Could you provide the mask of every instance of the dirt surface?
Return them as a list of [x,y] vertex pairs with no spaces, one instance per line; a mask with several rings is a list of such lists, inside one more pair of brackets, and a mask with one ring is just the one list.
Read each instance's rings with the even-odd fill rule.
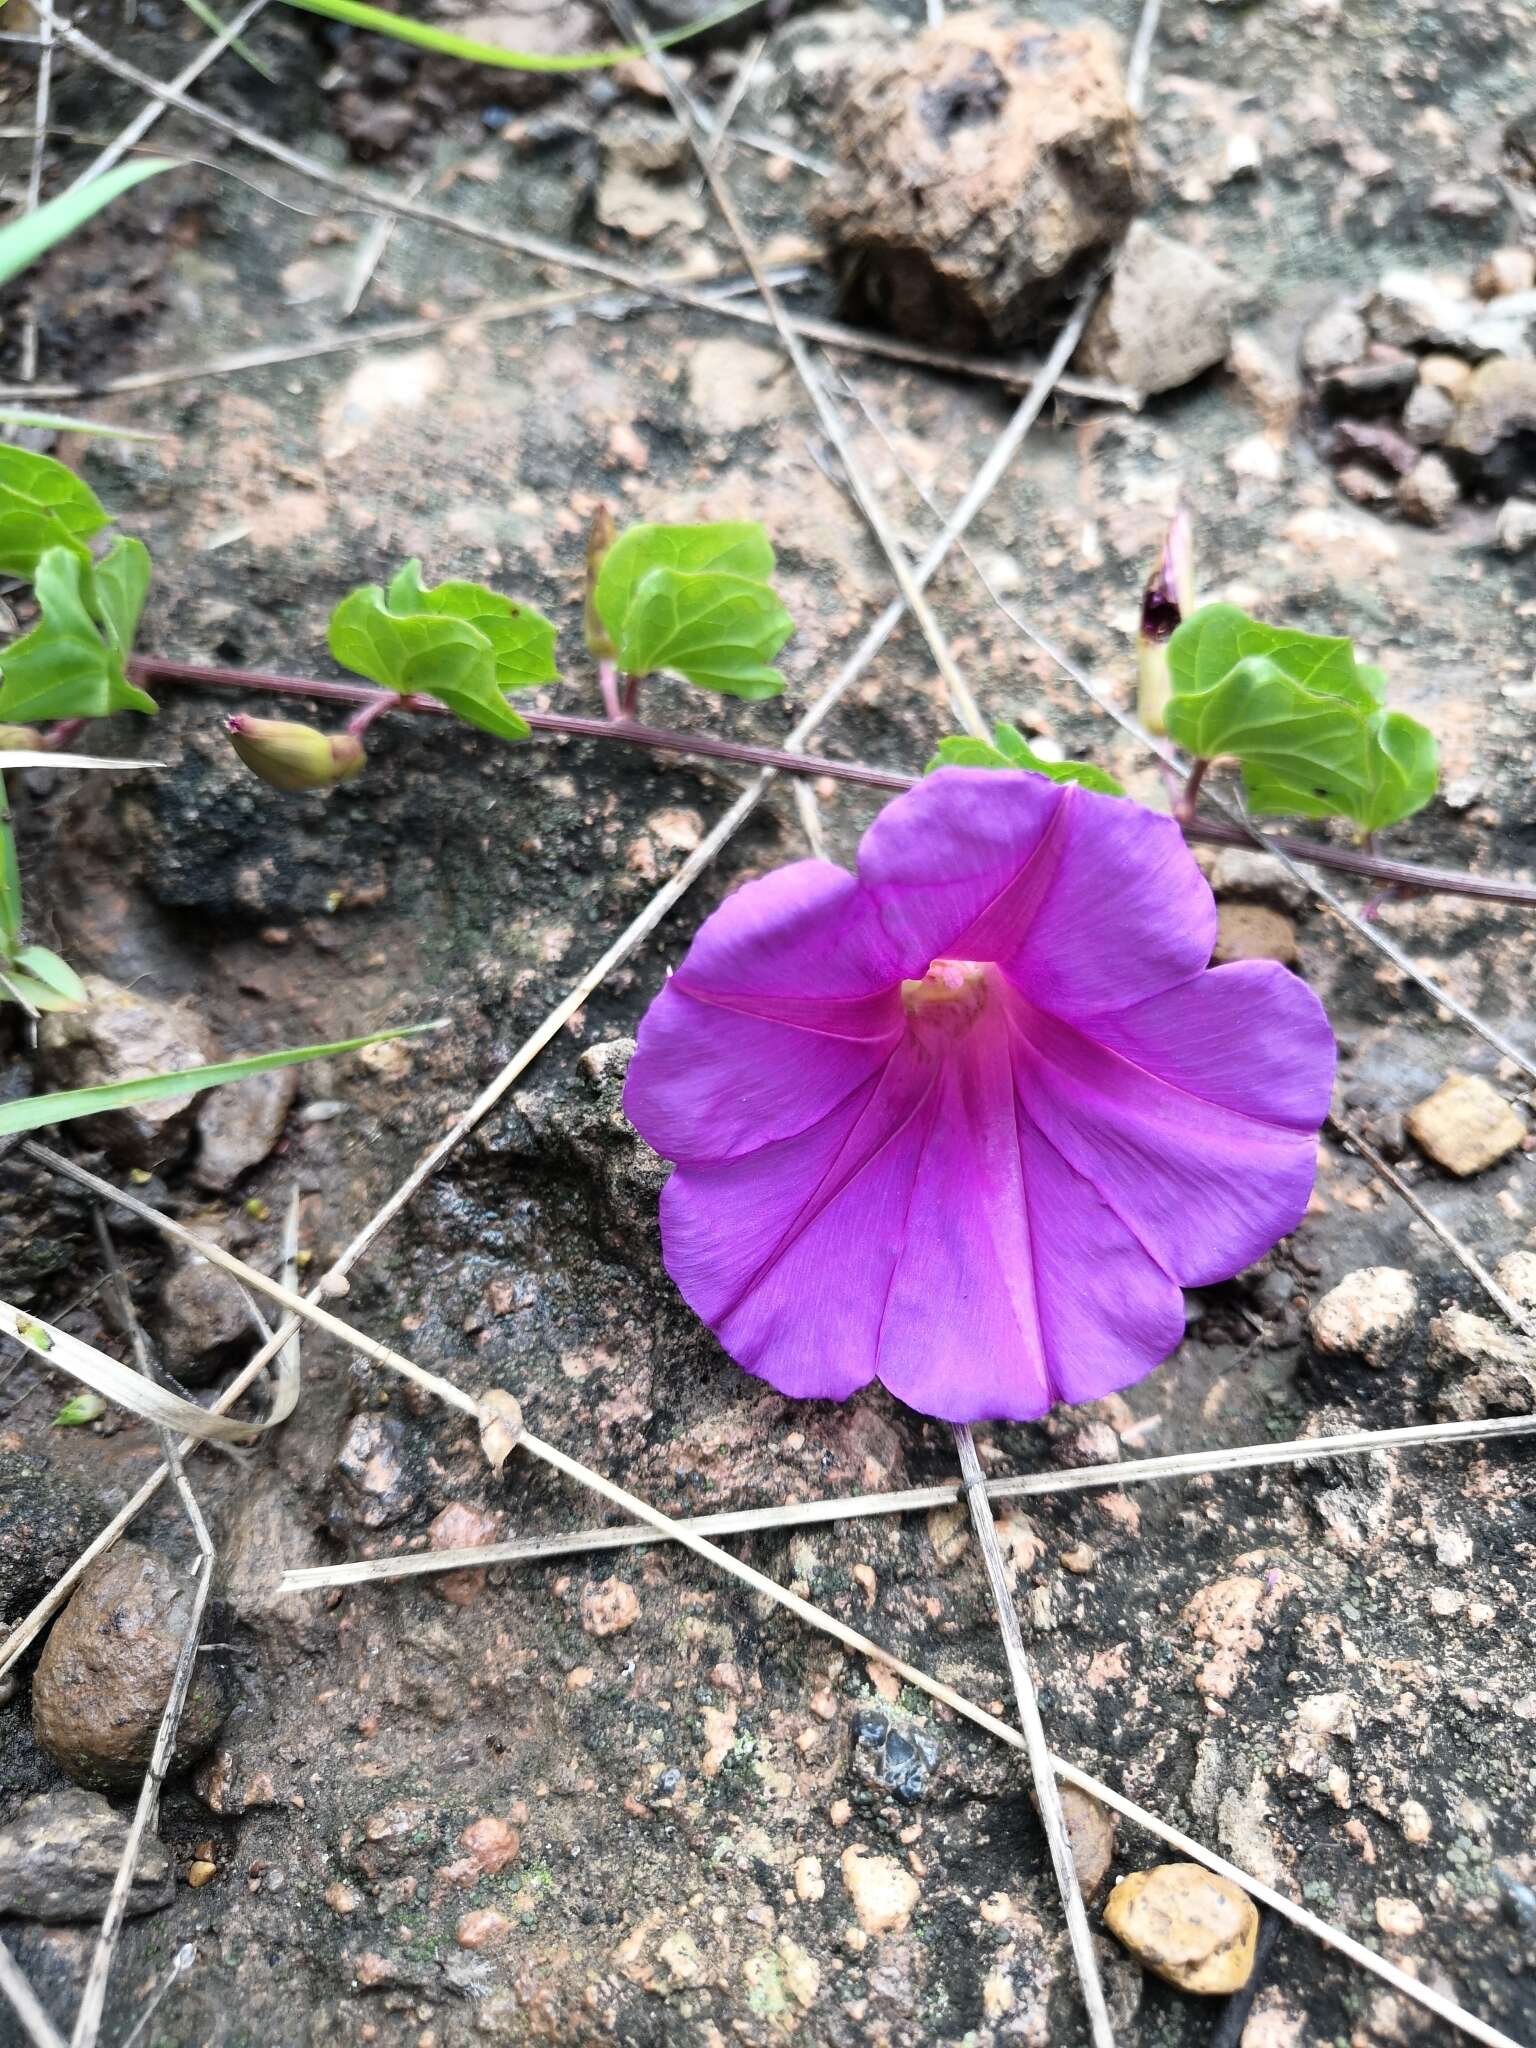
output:
[[[455,1505],[511,1535],[581,1527],[603,1518],[565,1484],[515,1456],[498,1482],[464,1421],[323,1341],[304,1342],[304,1399],[273,1442],[238,1462],[204,1454],[192,1468],[220,1550],[211,1637],[241,1700],[210,1767],[172,1782],[159,1827],[179,1880],[121,1944],[103,2039],[118,2043],[187,1942],[197,1955],[140,2039],[162,2048],[241,2043],[1076,2043],[1085,2037],[1050,1870],[1017,1758],[696,1562],[659,1548],[489,1574],[277,1597],[272,1568],[417,1548]],[[1202,588],[1266,617],[1353,635],[1440,738],[1444,787],[1391,851],[1528,877],[1535,866],[1536,559],[1496,551],[1490,508],[1425,533],[1342,500],[1297,409],[1296,343],[1309,317],[1391,265],[1472,265],[1515,238],[1493,168],[1500,126],[1535,98],[1530,11],[1172,0],[1156,54],[1145,139],[1149,216],[1237,279],[1233,364],[1138,414],[1058,406],[1025,445],[974,534],[982,566],[1028,618],[1127,700],[1139,585],[1177,496],[1194,514]],[[1003,1529],[1056,1748],[1522,2039],[1536,2039],[1536,1696],[1528,1582],[1535,1548],[1529,1450],[1498,1444],[1035,1501]],[[182,1162],[149,1185],[269,1265],[296,1180],[306,1245],[327,1261],[648,898],[743,786],[736,772],[606,745],[511,748],[405,715],[370,732],[367,773],[329,799],[278,797],[235,763],[218,727],[229,701],[166,686],[155,724],[123,719],[101,738],[169,763],[158,776],[19,792],[22,858],[40,931],[81,968],[187,999],[230,1051],[444,1015],[450,1028],[372,1059],[304,1070],[287,1133],[229,1195],[201,1193]],[[158,571],[141,642],[164,657],[328,673],[323,623],[351,586],[417,553],[430,577],[481,576],[560,620],[570,680],[539,701],[598,709],[578,656],[581,535],[604,497],[622,516],[755,516],[766,522],[798,628],[782,703],[736,707],[657,685],[657,719],[774,741],[824,684],[890,594],[889,574],[821,458],[823,444],[765,336],[664,305],[461,327],[391,348],[172,384],[111,399],[110,415],[168,438],[64,450],[152,550]],[[736,1371],[672,1293],[658,1263],[661,1171],[621,1120],[622,1039],[722,892],[804,849],[787,790],[774,790],[653,938],[605,983],[354,1274],[344,1313],[471,1391],[508,1387],[533,1428],[679,1513],[895,1487],[951,1476],[954,1449],[876,1389],[843,1407],[785,1403]],[[984,1431],[997,1473],[1434,1416],[1465,1370],[1428,1326],[1447,1305],[1494,1313],[1450,1253],[1330,1140],[1312,1214],[1263,1267],[1192,1298],[1178,1356],[1124,1399],[1035,1428]],[[374,175],[426,173],[436,204],[657,264],[739,260],[680,168],[660,187],[681,224],[638,243],[601,222],[614,125],[668,119],[631,76],[541,91],[534,102],[398,57],[383,82],[343,37],[279,8],[250,31],[274,83],[223,59],[203,83],[209,101],[339,166],[346,93],[413,109]],[[328,333],[366,222],[297,178],[287,203],[206,169],[149,184],[37,276],[42,376],[118,375]],[[1402,1116],[1453,1071],[1486,1075],[1517,1102],[1520,1076],[1305,894],[1271,878],[1226,900],[1276,912],[1343,1050],[1339,1099],[1464,1242],[1489,1263],[1536,1242],[1529,1152],[1463,1181],[1442,1176],[1403,1135]],[[1004,1715],[1007,1671],[974,1544],[956,1511],[736,1539],[743,1556]],[[0,1581],[7,1619],[158,1458],[139,1426],[48,1427],[63,1392],[24,1369],[0,1384]],[[991,604],[957,560],[933,589],[971,683],[988,711],[1163,797],[1134,747]],[[1246,2048],[1450,2039],[1447,2030],[1287,1927],[1268,1958]],[[0,1166],[5,1293],[122,1353],[103,1303],[89,1208],[15,1157]],[[1446,898],[1396,904],[1381,925],[1414,959],[1521,1045],[1530,1041],[1529,925],[1519,913]],[[1007,402],[982,384],[845,358],[924,489],[948,507],[980,465]],[[404,222],[357,323],[452,312],[571,281]],[[827,724],[828,753],[915,769],[950,725],[930,658],[904,630]],[[770,43],[739,118],[828,150],[827,50],[896,16],[799,11]],[[1384,1264],[1415,1276],[1413,1328],[1385,1368],[1322,1356],[1305,1339],[1306,1312],[1347,1272]],[[1105,1967],[1125,2048],[1204,2042],[1223,2021],[1105,1941]],[[90,1929],[6,1921],[3,1935],[66,2030],[89,1954]],[[740,151],[729,160],[758,232],[785,251],[804,237],[813,173]],[[28,1671],[0,1716],[0,1821],[63,1779],[33,1744]],[[892,1857],[918,1886],[907,1924],[867,1933],[843,1875],[845,1851]],[[126,30],[101,9],[82,24],[161,77],[203,33],[144,1]],[[61,66],[59,121],[111,133],[136,97]],[[856,440],[905,534],[925,543],[932,517],[866,424]],[[134,1293],[153,1337],[172,1260],[139,1230],[123,1233]],[[877,798],[826,783],[820,814],[834,856],[849,859]],[[281,174],[179,122],[156,131],[277,191]],[[134,1531],[188,1559],[185,1524],[161,1501]],[[0,1054],[0,1086],[36,1084],[19,1036]],[[363,1445],[388,1467],[371,1491],[337,1468]],[[1122,1828],[1112,1875],[1160,1860]],[[693,74],[717,94],[736,60],[728,43]],[[7,121],[25,126],[32,86],[8,71]]]

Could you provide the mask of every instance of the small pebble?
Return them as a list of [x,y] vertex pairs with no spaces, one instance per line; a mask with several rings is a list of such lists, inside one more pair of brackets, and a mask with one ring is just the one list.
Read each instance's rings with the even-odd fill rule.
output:
[[1483,1172],[1519,1147],[1527,1132],[1523,1118],[1490,1083],[1481,1077],[1452,1073],[1438,1089],[1410,1110],[1405,1121],[1410,1136],[1435,1163],[1460,1179]]
[[639,1618],[640,1608],[638,1598],[631,1586],[618,1578],[611,1577],[585,1588],[581,1601],[581,1622],[584,1632],[601,1639],[625,1631]]
[[920,1897],[917,1879],[891,1856],[871,1855],[858,1845],[852,1845],[841,1854],[840,1869],[859,1927],[868,1935],[905,1932]]
[[1243,1988],[1252,1972],[1259,1914],[1248,1896],[1235,1884],[1193,1863],[1172,1863],[1133,1873],[1117,1883],[1105,1908],[1105,1926],[1147,1969],[1179,1989],[1204,1995],[1229,1995]]

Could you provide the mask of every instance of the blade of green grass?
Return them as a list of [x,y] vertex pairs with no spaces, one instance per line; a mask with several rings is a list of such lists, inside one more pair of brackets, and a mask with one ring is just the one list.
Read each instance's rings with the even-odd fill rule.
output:
[[133,442],[148,443],[171,437],[163,432],[138,430],[56,413],[31,411],[8,406],[0,406],[0,425],[110,437]]
[[0,228],[0,285],[5,283],[39,259],[46,251],[83,225],[103,207],[138,183],[174,166],[172,160],[155,158],[121,166],[67,192]]
[[[443,29],[364,4],[364,0],[287,0],[288,5],[360,28],[376,31],[436,53],[500,68],[546,73],[580,72],[604,68],[646,57],[647,50],[639,44],[603,51],[556,55],[512,51],[466,38]],[[746,11],[756,0],[733,0],[712,14],[654,38],[655,47],[665,48],[706,31]]]
[[441,1020],[383,1031],[340,1042],[289,1049],[133,1080],[27,1098],[0,1105],[0,1137],[10,1136],[81,1117],[186,1095],[282,1067],[357,1051],[369,1046],[441,1028],[447,1020]]
[[[273,71],[257,57],[241,38],[236,37],[228,41],[227,47],[269,84],[277,84],[277,79]],[[184,0],[184,3],[203,25],[216,34],[224,34],[227,24],[206,0]]]
[[0,958],[9,959],[19,939],[21,928],[21,891],[13,825],[2,771],[0,771]]

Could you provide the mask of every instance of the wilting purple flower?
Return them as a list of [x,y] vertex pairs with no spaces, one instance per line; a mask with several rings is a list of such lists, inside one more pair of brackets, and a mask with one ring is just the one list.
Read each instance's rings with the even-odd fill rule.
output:
[[1134,804],[1026,774],[952,768],[929,778],[883,810],[862,841],[857,877],[822,861],[798,862],[744,887],[709,918],[642,1024],[624,1098],[635,1127],[677,1167],[661,1198],[666,1268],[737,1362],[789,1395],[842,1399],[875,1377],[914,1408],[951,1420],[1024,1419],[1131,1384],[1175,1348],[1185,1328],[1181,1287],[1216,1282],[1249,1265],[1301,1218],[1315,1177],[1315,1135],[1328,1105],[1335,1047],[1321,1004],[1295,976],[1267,961],[1207,968],[1217,926],[1213,899],[1175,824]]

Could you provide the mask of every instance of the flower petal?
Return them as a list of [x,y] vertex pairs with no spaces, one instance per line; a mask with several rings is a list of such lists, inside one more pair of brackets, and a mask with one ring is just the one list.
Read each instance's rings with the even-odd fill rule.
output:
[[886,1290],[902,1241],[911,1184],[932,1112],[936,1067],[904,1050],[815,1127],[735,1160],[680,1165],[662,1193],[661,1218],[666,1267],[684,1296],[738,1362],[790,1396],[842,1399],[872,1378]]
[[1084,1178],[1072,1170],[1017,1107],[1005,1019],[983,1022],[945,1064],[937,1108],[913,1185],[902,1252],[893,1273],[882,1321],[877,1375],[893,1393],[920,1411],[953,1421],[1035,1419],[1056,1402],[1092,1399],[1136,1381],[1179,1343],[1185,1327],[1181,1292]]
[[1156,998],[1073,1026],[1016,1001],[1015,1073],[1023,1107],[1066,1161],[1091,1182],[1154,1258],[1185,1286],[1228,1278],[1256,1259],[1301,1219],[1315,1179],[1317,1130],[1327,1110],[1335,1052],[1323,1007],[1304,983],[1275,963],[1248,962],[1209,971]]
[[727,1159],[804,1131],[831,1112],[886,1062],[902,1036],[903,1016],[890,947],[854,878],[827,863],[803,862],[748,884],[731,896],[703,925],[679,971],[660,993],[641,1024],[624,1096],[626,1114],[656,1151],[673,1160]]
[[1175,823],[1125,799],[1108,797],[1027,774],[949,768],[929,777],[883,810],[866,835],[860,853],[860,876],[880,905],[882,920],[917,974],[934,956],[993,960],[1041,1007],[1068,1016],[1121,1007],[1160,993],[1207,965],[1217,931],[1214,899]]

